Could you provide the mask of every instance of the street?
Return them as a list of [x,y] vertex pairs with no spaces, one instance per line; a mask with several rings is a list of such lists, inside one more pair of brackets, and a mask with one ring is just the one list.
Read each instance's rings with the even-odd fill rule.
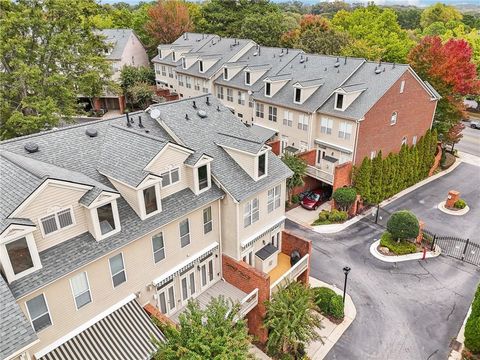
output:
[[[385,263],[374,258],[369,251],[370,244],[385,230],[365,219],[339,233],[329,235],[319,234],[290,221],[286,222],[286,228],[312,241],[311,275],[343,289],[344,276],[342,269],[346,264],[352,268],[348,281],[347,289],[357,307],[357,317],[328,355],[326,359],[387,359],[391,360],[446,359],[449,352],[450,340],[456,336],[464,320],[480,278],[480,269],[445,256],[422,261],[411,261],[395,263]],[[468,164],[461,164],[454,171],[393,202],[388,206],[389,210],[410,208],[422,219],[426,221],[428,228],[465,237],[477,238],[480,231],[479,214],[479,168]],[[471,205],[470,213],[464,217],[444,217],[436,208],[436,204],[446,197],[449,188],[457,188]]]
[[[476,129],[470,128],[469,122],[464,122],[465,128],[462,132],[463,136],[459,143],[455,145],[455,149],[473,155],[480,156],[480,129]],[[471,118],[471,120],[480,121],[480,118]]]

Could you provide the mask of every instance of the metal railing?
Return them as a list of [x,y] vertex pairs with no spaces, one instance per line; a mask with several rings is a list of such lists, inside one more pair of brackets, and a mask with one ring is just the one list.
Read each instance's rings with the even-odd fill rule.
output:
[[316,167],[315,166],[307,165],[307,174],[319,180],[321,180],[327,183],[332,184],[333,184],[334,175],[331,173]]
[[308,264],[309,254],[307,254],[303,257],[286,272],[270,286],[270,294],[274,293],[279,287],[287,283],[287,282],[295,280],[296,278],[308,268]]
[[256,288],[244,298],[241,302],[241,311],[242,315],[245,315],[253,309],[258,303],[258,288]]

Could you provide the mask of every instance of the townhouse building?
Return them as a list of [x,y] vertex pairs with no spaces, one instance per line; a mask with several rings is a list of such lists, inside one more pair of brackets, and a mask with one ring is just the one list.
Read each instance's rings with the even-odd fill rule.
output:
[[[381,150],[384,155],[393,152],[398,152],[403,144],[411,146],[431,127],[439,95],[431,85],[421,79],[408,65],[367,61],[360,58],[341,57],[306,54],[299,50],[263,47],[256,45],[235,61],[226,61],[214,78],[212,93],[253,130],[258,136],[268,139],[277,154],[285,152],[298,153],[308,162],[308,176],[305,187],[326,186],[336,188],[350,184],[352,166],[360,164],[365,157],[374,157]],[[178,64],[171,72],[183,71]],[[158,76],[160,87],[164,78],[160,73]],[[192,63],[191,67],[194,71],[198,64]],[[223,39],[224,43],[238,40]],[[170,82],[175,82],[175,76],[171,76]],[[189,34],[189,37],[206,36]],[[174,88],[183,88],[178,84]]]
[[267,335],[261,325],[265,312],[264,303],[279,286],[292,279],[308,280],[310,243],[283,231],[285,192],[285,179],[292,174],[271,149],[213,96],[201,96],[154,106],[146,110],[113,119],[72,126],[0,142],[0,212],[0,291],[2,307],[0,357],[6,359],[146,359],[155,351],[152,336],[162,341],[164,336],[150,320],[149,315],[176,322],[190,299],[197,299],[204,307],[212,297],[222,295],[241,304],[241,316],[247,316],[250,331],[264,341]]

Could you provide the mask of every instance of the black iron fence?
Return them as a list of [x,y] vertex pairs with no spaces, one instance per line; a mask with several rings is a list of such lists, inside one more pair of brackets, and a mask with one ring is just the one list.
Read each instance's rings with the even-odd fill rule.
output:
[[372,222],[385,228],[388,220],[392,212],[389,211],[377,205],[372,211],[370,214],[364,218]]
[[467,239],[451,236],[444,236],[438,235],[424,228],[423,233],[432,238],[431,247],[432,252],[436,246],[440,247],[443,256],[444,255],[449,256],[480,267],[480,244],[474,242],[469,239]]

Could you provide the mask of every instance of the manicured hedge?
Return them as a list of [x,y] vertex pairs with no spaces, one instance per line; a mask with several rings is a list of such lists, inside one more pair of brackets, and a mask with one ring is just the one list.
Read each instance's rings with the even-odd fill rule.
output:
[[476,292],[472,305],[472,311],[467,321],[465,328],[465,345],[471,352],[475,354],[480,355],[480,285],[479,285]]
[[316,219],[312,225],[325,225],[335,223],[341,223],[347,220],[348,216],[347,212],[334,209],[330,212],[326,210],[322,210],[319,214],[318,218]]
[[356,198],[357,194],[355,188],[349,187],[343,187],[335,190],[332,196],[335,201],[335,202],[341,209],[342,210],[348,210],[349,208],[354,202]]
[[419,233],[419,223],[417,217],[411,212],[407,210],[401,210],[393,213],[388,220],[386,226],[388,231],[394,239],[398,240],[399,239],[404,240],[409,239],[413,239],[417,237]]
[[400,242],[392,238],[391,234],[388,232],[384,232],[380,240],[380,246],[386,247],[392,252],[397,255],[404,255],[414,253],[416,252],[416,246],[412,242],[405,240],[400,240]]
[[454,208],[459,209],[464,209],[467,205],[466,201],[464,199],[461,199],[457,200],[454,204]]
[[314,300],[318,307],[321,313],[327,316],[338,320],[342,320],[344,316],[344,309],[343,300],[342,296],[337,294],[332,290],[328,288],[324,287],[319,287],[317,288],[312,288],[312,293]]

